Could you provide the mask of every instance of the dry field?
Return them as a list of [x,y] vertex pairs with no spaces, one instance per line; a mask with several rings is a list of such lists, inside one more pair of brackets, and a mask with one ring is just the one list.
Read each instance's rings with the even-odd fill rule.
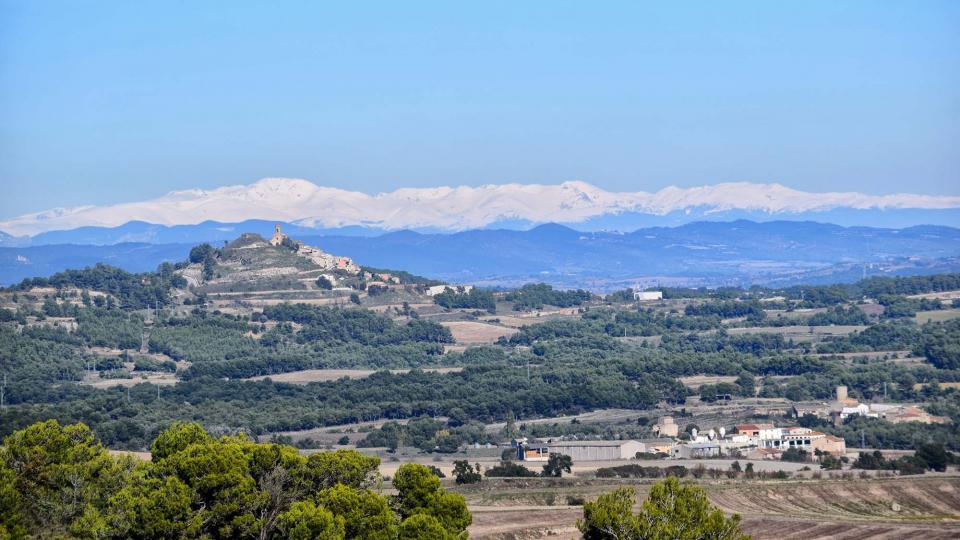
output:
[[132,387],[142,383],[147,383],[159,385],[173,385],[178,384],[179,380],[174,373],[164,373],[150,372],[145,375],[135,374],[130,378],[104,379],[95,374],[86,374],[79,384],[90,386],[100,389],[110,388],[115,386]]
[[[944,389],[949,388],[956,388],[960,389],[960,382],[938,382],[939,386]],[[916,390],[920,390],[928,384],[926,383],[915,383],[912,387]]]
[[[937,476],[869,480],[747,481],[719,481],[703,482],[711,502],[729,513],[738,512],[743,517],[743,529],[755,539],[795,539],[799,540],[872,538],[881,539],[920,538],[943,539],[960,537],[960,478]],[[572,497],[590,499],[619,485],[635,485],[640,499],[646,495],[651,482],[640,480],[634,482],[612,481],[604,483],[594,480],[545,486],[521,481],[465,492],[474,520],[470,530],[471,538],[579,538],[575,523],[582,515],[582,507],[569,505]]]
[[509,315],[492,315],[490,316],[479,317],[479,320],[484,321],[493,321],[507,327],[519,329],[524,326],[537,323],[537,320],[532,321],[528,318],[524,318],[519,316]]
[[[363,369],[313,369],[253,377],[245,379],[254,381],[263,380],[268,378],[275,382],[305,385],[314,382],[322,382],[333,381],[344,377],[352,379],[364,378],[383,370]],[[428,367],[421,370],[426,372],[449,373],[462,371],[463,367],[442,367],[434,368]],[[395,374],[408,373],[411,369],[391,369],[390,372]]]
[[954,319],[960,317],[960,309],[944,309],[946,310],[923,311],[917,312],[917,313],[914,319],[917,324],[925,324],[929,322],[942,322]]
[[232,305],[242,304],[245,309],[244,311],[248,311],[252,308],[261,308],[265,306],[271,306],[289,303],[299,303],[311,305],[332,305],[345,304],[348,300],[339,297],[335,298],[331,297],[321,298],[259,298],[239,297],[233,300],[228,300],[214,299],[209,303],[221,310]]
[[547,321],[548,320],[564,318],[575,318],[580,317],[579,308],[559,308],[530,312],[519,312],[510,310],[509,305],[504,309],[498,303],[496,315],[483,316],[479,319],[482,321],[496,321],[501,325],[513,328],[518,328]]
[[836,325],[832,326],[800,326],[766,327],[731,328],[727,332],[732,335],[739,335],[752,333],[759,334],[781,334],[785,340],[791,339],[795,342],[808,342],[817,341],[829,336],[845,336],[855,332],[864,330],[867,326],[853,325]]
[[[634,420],[640,416],[650,416],[650,411],[623,409],[602,409],[576,415],[529,419],[519,419],[516,421],[517,425],[524,424],[540,424],[569,423],[575,419],[583,423],[611,423]],[[489,433],[494,433],[503,429],[505,425],[504,421],[496,423],[487,424],[485,429]]]
[[907,298],[930,299],[938,299],[945,300],[960,299],[960,291],[941,291],[943,292],[923,293],[925,294],[908,295]]
[[730,383],[734,382],[737,378],[736,376],[720,376],[698,375],[688,376],[678,378],[679,381],[686,386],[694,390],[698,389],[705,384]]
[[[394,303],[388,304],[376,305],[367,307],[370,311],[379,312],[381,313],[395,309],[403,309],[403,304]],[[433,307],[436,304],[428,303],[411,303],[408,304],[410,308],[419,311]]]
[[518,332],[517,329],[482,322],[463,321],[441,322],[441,324],[450,330],[455,340],[458,344],[490,344],[494,343],[501,337],[508,337]]

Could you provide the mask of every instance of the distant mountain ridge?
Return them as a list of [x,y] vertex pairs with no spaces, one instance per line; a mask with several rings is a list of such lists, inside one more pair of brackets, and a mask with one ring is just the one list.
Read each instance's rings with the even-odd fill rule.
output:
[[[881,195],[846,192],[811,193],[793,189],[780,184],[726,183],[687,188],[667,187],[655,192],[609,192],[580,180],[554,184],[511,184],[425,188],[405,188],[375,195],[318,185],[303,179],[267,178],[248,185],[227,186],[211,190],[193,189],[173,192],[151,200],[105,206],[59,208],[0,221],[0,231],[22,239],[45,233],[91,227],[111,228],[139,222],[170,227],[212,222],[238,223],[250,220],[278,221],[316,229],[355,227],[378,230],[412,229],[449,232],[508,225],[520,229],[543,223],[581,224],[584,228],[630,230],[639,226],[676,225],[703,219],[726,220],[745,217],[757,220],[810,218],[828,213],[847,212],[861,221],[847,224],[888,224],[895,219],[899,225],[929,223],[960,225],[960,196],[935,196],[904,193]],[[909,223],[902,220],[915,214]]]
[[[529,230],[486,229],[444,234],[402,230],[379,235],[341,234],[312,235],[312,228],[283,229],[291,237],[339,255],[348,256],[361,265],[400,269],[449,282],[509,286],[532,281],[546,281],[562,287],[584,287],[598,291],[638,284],[734,285],[850,282],[867,275],[901,275],[960,271],[960,229],[942,226],[918,226],[899,229],[848,227],[812,222],[776,221],[759,223],[741,220],[729,222],[697,222],[675,227],[649,227],[629,233],[581,232],[559,224],[545,224]],[[82,246],[57,244],[0,248],[0,283],[9,284],[27,277],[48,275],[57,271],[102,261],[130,270],[151,270],[161,262],[182,260],[198,240],[192,236],[197,230],[169,228],[158,233],[160,238],[184,241],[167,243],[129,243],[95,246]],[[271,233],[273,222],[251,222],[245,231],[208,223],[203,230],[223,234],[223,240],[231,240],[243,232]],[[153,225],[139,224],[128,229],[131,235],[148,233]]]

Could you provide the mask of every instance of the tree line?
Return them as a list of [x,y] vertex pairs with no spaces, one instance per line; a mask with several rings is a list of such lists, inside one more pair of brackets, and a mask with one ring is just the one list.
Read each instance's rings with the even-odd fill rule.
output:
[[290,446],[255,443],[242,434],[213,437],[196,424],[175,424],[160,433],[151,444],[151,461],[140,461],[129,456],[112,457],[84,424],[62,426],[53,420],[31,425],[6,437],[0,447],[0,538],[47,536],[82,538],[182,538],[341,539],[398,540],[463,538],[472,519],[462,496],[445,491],[431,469],[419,464],[403,464],[391,482],[397,494],[385,497],[379,489],[378,459],[352,451],[320,452],[305,458]]

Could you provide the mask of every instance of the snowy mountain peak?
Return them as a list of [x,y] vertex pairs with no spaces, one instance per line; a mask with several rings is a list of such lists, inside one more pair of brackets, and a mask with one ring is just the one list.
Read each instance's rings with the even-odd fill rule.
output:
[[711,214],[738,211],[788,215],[842,209],[960,209],[960,197],[906,194],[872,195],[850,192],[813,193],[796,190],[781,184],[727,183],[687,188],[669,186],[655,192],[608,192],[580,179],[556,184],[490,184],[475,186],[408,188],[374,195],[317,185],[305,179],[265,178],[251,184],[229,186],[208,190],[192,189],[172,192],[152,200],[99,207],[59,208],[0,221],[0,230],[19,237],[86,226],[115,227],[134,220],[163,225],[195,224],[208,220],[232,223],[253,219],[284,221],[312,227],[372,226],[386,229],[429,228],[454,231],[487,226],[505,220],[520,220],[532,223],[552,222],[574,224],[607,216],[629,213],[663,216],[676,212]]

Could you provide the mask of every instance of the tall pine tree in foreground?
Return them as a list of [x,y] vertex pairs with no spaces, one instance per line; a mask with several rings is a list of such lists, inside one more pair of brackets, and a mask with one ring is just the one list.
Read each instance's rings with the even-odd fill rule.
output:
[[585,540],[748,540],[749,536],[743,534],[740,528],[740,516],[735,514],[728,519],[721,511],[710,504],[703,489],[693,484],[683,483],[672,477],[654,485],[638,513],[632,513],[637,494],[632,488],[621,488],[600,496],[597,501],[584,503],[584,517],[577,522]]

